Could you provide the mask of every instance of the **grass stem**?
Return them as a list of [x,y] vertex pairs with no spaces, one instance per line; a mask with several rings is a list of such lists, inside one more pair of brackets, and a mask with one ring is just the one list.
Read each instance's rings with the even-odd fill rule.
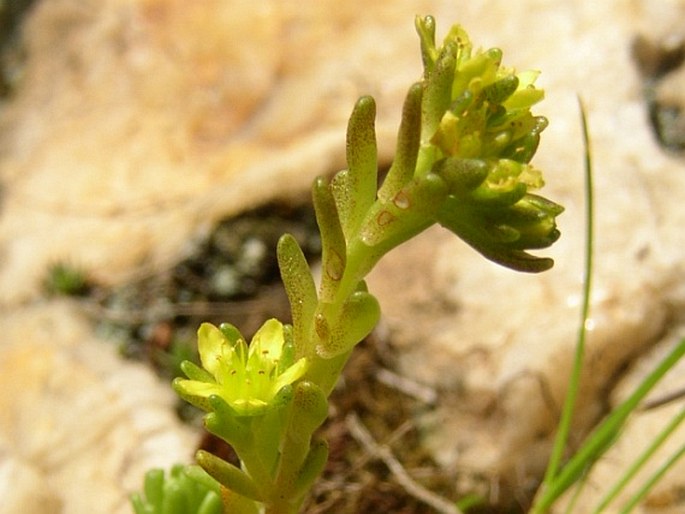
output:
[[[568,389],[552,451],[542,486],[543,490],[548,487],[558,474],[568,441],[572,423],[572,419],[578,394],[584,357],[588,322],[590,314],[591,292],[591,283],[593,264],[593,250],[594,232],[593,228],[594,212],[594,202],[592,176],[592,164],[590,142],[585,110],[581,99],[578,98],[579,104],[585,153],[585,195],[586,217],[586,234],[583,299],[581,311],[581,320]],[[532,512],[536,512],[534,505]]]

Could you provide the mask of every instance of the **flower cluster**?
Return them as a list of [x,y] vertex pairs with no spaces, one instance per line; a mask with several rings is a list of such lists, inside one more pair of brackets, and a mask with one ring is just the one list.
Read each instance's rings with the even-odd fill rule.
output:
[[532,115],[530,108],[544,97],[544,92],[534,86],[538,72],[530,71],[519,73],[501,66],[502,52],[498,48],[474,52],[467,33],[458,25],[451,29],[441,47],[435,47],[433,20],[428,18],[417,18],[417,29],[421,37],[425,71],[422,128],[422,151],[431,155],[429,172],[437,175],[447,184],[447,196],[436,215],[438,221],[491,260],[522,271],[541,271],[550,268],[553,260],[531,256],[525,250],[549,247],[559,236],[555,219],[563,210],[561,206],[532,193],[544,185],[541,172],[529,163],[537,149],[541,133],[548,124],[544,117]]

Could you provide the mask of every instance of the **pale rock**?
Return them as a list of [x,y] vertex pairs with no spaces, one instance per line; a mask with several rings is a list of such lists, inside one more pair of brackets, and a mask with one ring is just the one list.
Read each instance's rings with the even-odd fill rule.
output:
[[0,437],[2,451],[0,461],[0,487],[11,492],[12,505],[24,505],[20,512],[79,514],[84,512],[108,514],[131,512],[127,495],[142,489],[144,473],[152,467],[170,468],[173,464],[190,462],[199,437],[195,430],[181,424],[173,412],[174,396],[169,384],[163,384],[142,364],[122,361],[111,344],[93,337],[91,325],[76,306],[66,302],[52,302],[16,310],[0,317],[0,389],[2,393],[2,407],[0,411]]
[[8,447],[0,447],[0,494],[2,498],[0,509],[0,514],[35,513],[56,513],[61,512],[62,505],[58,494],[46,485],[46,478],[41,472],[38,466],[33,466],[12,455],[13,451]]

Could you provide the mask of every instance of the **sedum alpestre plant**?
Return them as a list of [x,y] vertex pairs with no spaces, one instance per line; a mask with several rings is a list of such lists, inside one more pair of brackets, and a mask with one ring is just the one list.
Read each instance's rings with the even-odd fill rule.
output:
[[[535,87],[536,72],[519,72],[502,66],[500,49],[475,50],[462,27],[453,26],[440,46],[435,43],[435,20],[429,16],[416,18],[424,69],[422,80],[410,87],[404,104],[395,159],[382,185],[378,187],[374,99],[362,96],[352,111],[347,132],[347,168],[329,180],[319,177],[312,186],[313,201],[322,241],[322,275],[318,287],[295,239],[286,233],[278,242],[278,262],[292,311],[292,325],[269,319],[254,336],[250,345],[234,326],[203,324],[197,333],[201,367],[185,361],[181,367],[187,378],[177,378],[172,385],[182,398],[205,411],[206,429],[232,445],[240,459],[239,468],[206,451],[197,452],[197,463],[219,483],[224,512],[235,514],[286,514],[298,512],[308,492],[327,461],[327,444],[315,436],[328,414],[327,399],[355,345],[370,333],[381,316],[378,301],[367,289],[364,278],[386,253],[436,223],[445,227],[490,260],[518,271],[542,272],[554,265],[552,259],[535,256],[527,252],[551,246],[559,236],[555,220],[564,208],[534,193],[544,185],[541,172],[530,163],[548,120],[531,114],[531,107],[543,98],[543,91]],[[136,512],[146,512],[142,499]]]

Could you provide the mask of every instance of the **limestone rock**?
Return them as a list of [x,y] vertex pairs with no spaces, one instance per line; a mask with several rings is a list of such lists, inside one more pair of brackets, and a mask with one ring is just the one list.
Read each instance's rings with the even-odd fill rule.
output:
[[62,504],[56,492],[45,487],[46,478],[39,470],[37,466],[33,466],[12,455],[12,448],[2,448],[2,456],[0,460],[0,493],[3,499],[0,509],[1,514],[14,514],[19,512],[34,513],[54,513],[61,512]]
[[172,464],[190,462],[198,439],[195,431],[181,424],[173,413],[174,394],[168,384],[163,384],[143,365],[122,361],[111,345],[92,337],[90,323],[70,303],[56,302],[22,309],[0,317],[0,386],[3,392],[0,413],[0,438],[2,451],[0,459],[0,486],[11,494],[3,512],[20,512],[10,509],[10,505],[22,505],[21,512],[79,514],[84,512],[108,514],[131,512],[127,494],[142,488],[144,472],[153,467],[170,468]]

